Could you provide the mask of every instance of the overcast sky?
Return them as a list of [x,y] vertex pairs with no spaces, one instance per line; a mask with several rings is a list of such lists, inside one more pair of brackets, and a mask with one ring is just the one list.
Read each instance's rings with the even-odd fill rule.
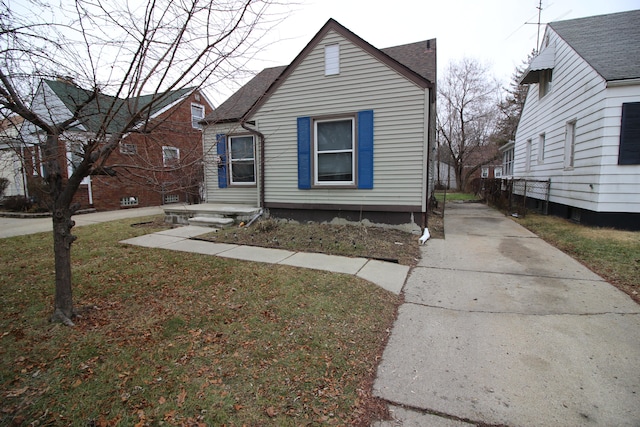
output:
[[[274,11],[289,10],[288,17],[266,36],[272,44],[259,55],[249,66],[257,71],[265,67],[289,64],[326,22],[331,17],[377,48],[384,48],[433,38],[437,39],[438,74],[442,74],[451,60],[458,60],[466,56],[475,58],[490,66],[494,75],[506,84],[515,69],[536,46],[538,11],[539,0],[297,0],[296,5],[275,7]],[[543,0],[541,20],[544,23],[636,9],[640,8],[640,0]],[[544,31],[544,25],[541,29],[541,37]]]

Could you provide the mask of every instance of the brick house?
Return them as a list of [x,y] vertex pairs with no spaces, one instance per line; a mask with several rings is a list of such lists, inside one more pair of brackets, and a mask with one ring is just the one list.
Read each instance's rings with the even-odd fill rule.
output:
[[[99,173],[86,177],[75,195],[74,202],[79,204],[81,208],[94,208],[98,210],[110,210],[134,207],[156,206],[169,203],[197,203],[200,199],[200,188],[203,177],[201,160],[203,155],[201,126],[198,122],[214,108],[203,93],[193,89],[183,89],[170,92],[167,98],[151,109],[148,120],[123,137],[118,148],[110,156]],[[98,132],[105,115],[100,112],[100,103],[111,104],[115,101],[128,105],[135,103],[139,106],[152,100],[150,95],[120,101],[102,94],[95,100],[84,105],[89,93],[68,80],[42,80],[34,100],[48,115],[52,120],[61,121],[71,117],[74,111],[81,105],[78,124],[61,138],[65,157],[59,160],[65,164],[63,168],[70,176],[76,162],[81,160],[82,141],[90,138]],[[38,196],[38,184],[46,173],[42,157],[42,151],[34,137],[32,127],[26,126],[21,133],[33,152],[25,158],[26,168],[29,172],[29,191],[32,196]],[[108,126],[107,132],[115,130]],[[117,118],[111,121],[116,126]]]

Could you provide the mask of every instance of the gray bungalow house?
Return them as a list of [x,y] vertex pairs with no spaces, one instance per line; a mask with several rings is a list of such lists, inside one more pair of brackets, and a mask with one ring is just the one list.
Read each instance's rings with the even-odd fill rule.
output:
[[551,180],[549,199],[549,212],[587,224],[640,230],[640,10],[549,23],[547,27],[539,55],[533,59],[521,82],[530,85],[515,138],[513,165],[513,177],[540,180]]
[[436,39],[383,49],[377,49],[331,18],[288,66],[269,68],[262,71],[204,119],[205,199],[207,203],[251,206],[266,209],[272,217],[300,220],[329,221],[335,218],[357,221],[408,226],[413,230],[425,227],[427,206],[433,185],[430,153],[434,142],[436,59]]

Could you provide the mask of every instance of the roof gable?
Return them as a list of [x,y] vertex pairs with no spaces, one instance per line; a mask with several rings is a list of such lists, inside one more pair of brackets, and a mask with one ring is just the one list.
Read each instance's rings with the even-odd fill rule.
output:
[[[106,133],[117,132],[122,125],[128,121],[134,111],[139,111],[153,101],[156,94],[147,95],[126,99],[122,99],[100,93],[92,99],[93,93],[80,87],[73,83],[65,80],[43,80],[51,89],[71,113],[80,108],[78,122],[87,130],[91,132],[99,132],[106,121],[108,125]],[[185,88],[179,90],[171,91],[160,101],[154,103],[148,115],[153,117],[171,107],[193,92],[195,88]]]
[[206,117],[204,122],[209,123],[231,122],[243,120],[260,107],[322,40],[331,31],[335,31],[342,36],[392,68],[400,74],[422,88],[433,87],[436,77],[436,40],[434,39],[383,49],[376,48],[343,26],[333,19],[328,21],[288,66],[268,68],[260,73],[223,103],[211,114]]
[[549,23],[549,26],[607,81],[640,78],[640,10],[631,11]]

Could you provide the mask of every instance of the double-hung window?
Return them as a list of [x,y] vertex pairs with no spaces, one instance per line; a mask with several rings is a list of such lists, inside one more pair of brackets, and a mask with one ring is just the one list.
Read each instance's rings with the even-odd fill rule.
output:
[[162,146],[163,162],[164,167],[174,167],[179,164],[180,156],[180,152],[178,148],[169,146]]
[[331,187],[349,189],[353,188],[362,189],[374,189],[374,110],[363,110],[356,113],[348,113],[341,116],[327,117],[297,117],[298,188],[302,190]]
[[314,185],[354,185],[355,155],[354,156],[355,126],[353,117],[324,120],[314,120]]
[[204,107],[203,105],[192,103],[191,106],[191,113],[192,127],[198,129],[202,129],[202,125],[199,122],[203,119],[205,114]]
[[232,136],[228,137],[229,144],[228,153],[229,151],[230,183],[233,185],[255,185],[256,181],[255,164],[255,156],[254,137],[250,135],[248,136]]

